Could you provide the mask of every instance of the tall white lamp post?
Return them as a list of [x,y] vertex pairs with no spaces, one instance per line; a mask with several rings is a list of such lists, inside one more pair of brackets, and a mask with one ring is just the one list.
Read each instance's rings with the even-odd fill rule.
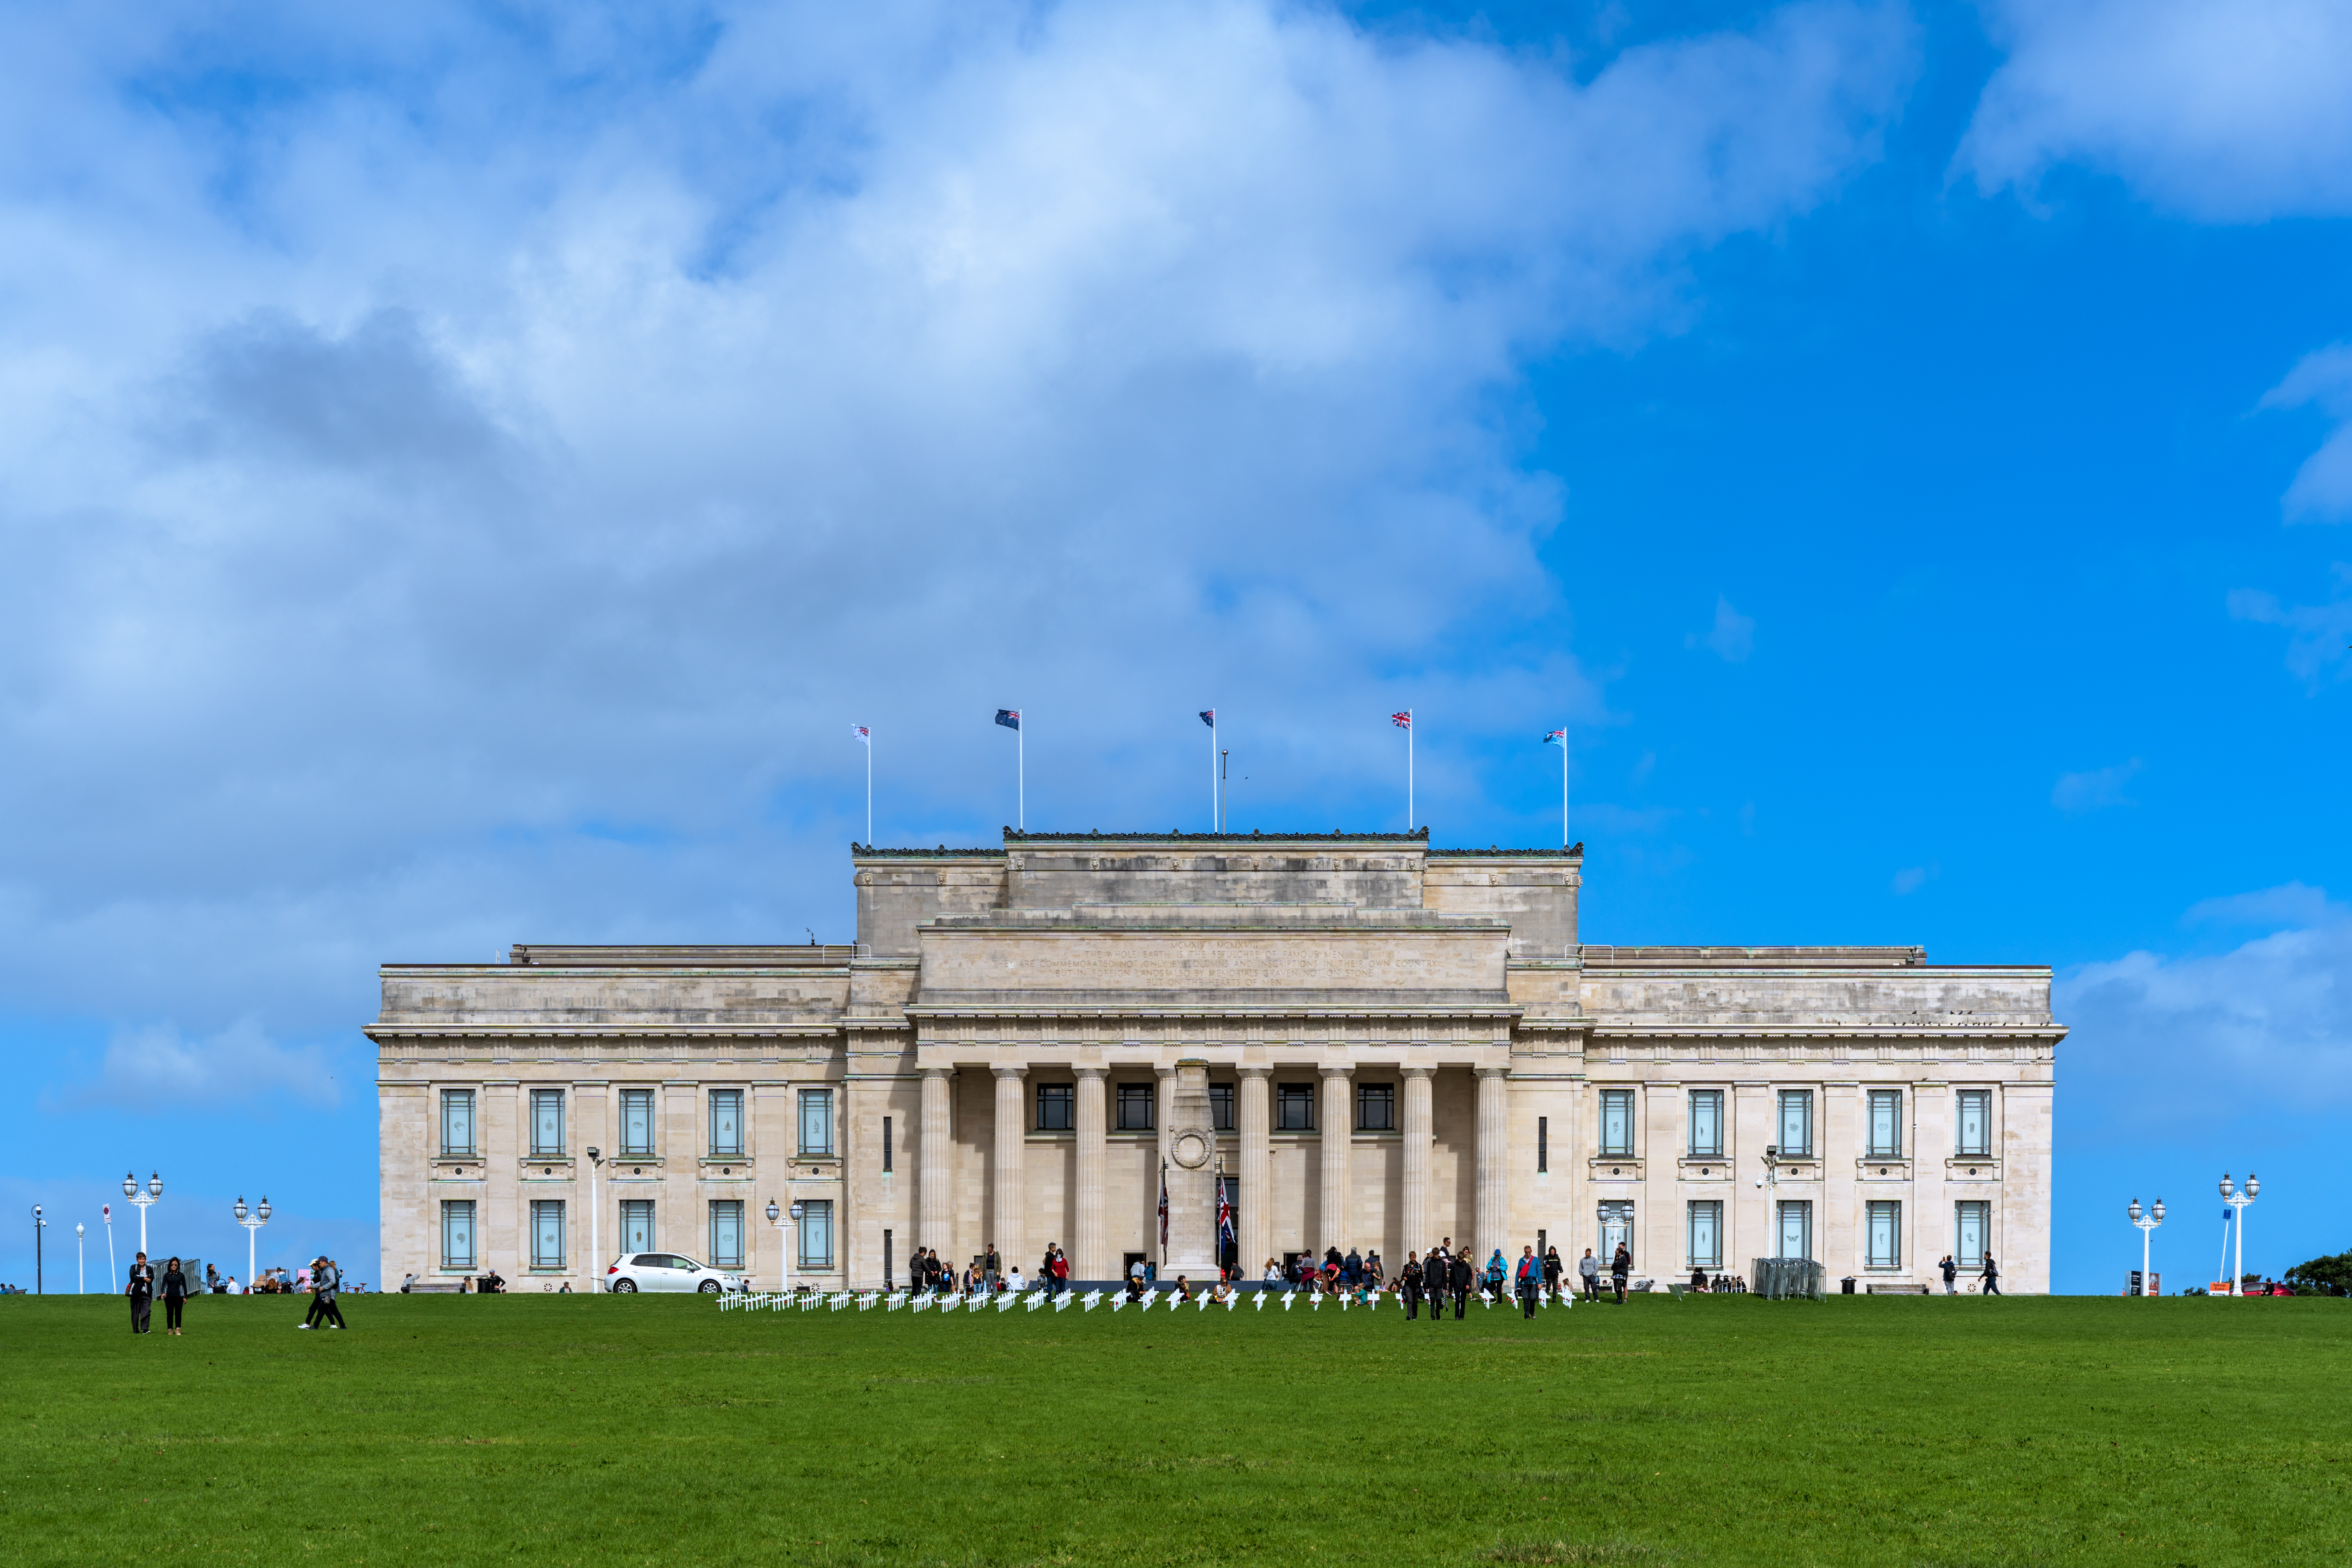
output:
[[139,1208],[141,1229],[140,1251],[143,1253],[147,1250],[147,1208],[159,1200],[163,1188],[159,1174],[152,1172],[143,1194],[132,1173],[126,1173],[123,1188],[127,1198]]
[[78,1222],[76,1226],[77,1236],[78,1294],[86,1292],[86,1270],[84,1265],[84,1238],[86,1227],[82,1223]]
[[110,1204],[102,1205],[101,1214],[106,1231],[109,1252],[109,1267],[110,1279],[118,1275],[118,1267],[111,1235]]
[[2150,1276],[2150,1245],[2152,1230],[2162,1224],[2165,1215],[2165,1207],[2160,1198],[2156,1201],[2151,1210],[2144,1212],[2137,1199],[2134,1196],[2126,1211],[2131,1223],[2143,1231],[2143,1268],[2140,1274],[2140,1294],[2148,1295],[2148,1282]]
[[[770,1221],[779,1231],[782,1272],[782,1289],[788,1294],[792,1288],[792,1258],[791,1246],[792,1224],[787,1222],[783,1211],[780,1211],[778,1205],[772,1199],[765,1211]],[[802,1204],[793,1201],[789,1209],[789,1222],[798,1222],[805,1212]]]
[[265,1194],[258,1206],[249,1216],[247,1207],[241,1195],[237,1199],[233,1211],[236,1220],[248,1231],[248,1272],[246,1282],[247,1290],[251,1289],[257,1272],[257,1230],[269,1220],[271,1207]]
[[32,1205],[31,1215],[36,1234],[37,1252],[37,1294],[45,1293],[42,1272],[42,1233],[47,1224],[44,1218],[41,1205]]
[[603,1161],[598,1146],[587,1146],[585,1152],[591,1163],[591,1215],[592,1232],[591,1253],[591,1289],[602,1290],[604,1276],[595,1270],[595,1265],[603,1261],[601,1245],[601,1205],[597,1190],[597,1176]]
[[2259,1191],[2259,1177],[2250,1172],[2242,1194],[2237,1193],[2231,1176],[2226,1172],[2219,1184],[2220,1193],[2227,1205],[2236,1211],[2234,1226],[2236,1253],[2230,1282],[2229,1295],[2242,1296],[2243,1208],[2254,1202]]

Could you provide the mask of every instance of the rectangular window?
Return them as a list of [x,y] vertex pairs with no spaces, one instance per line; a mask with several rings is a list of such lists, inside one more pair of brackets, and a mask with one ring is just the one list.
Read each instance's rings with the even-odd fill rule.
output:
[[1990,1204],[1984,1201],[1965,1201],[1956,1204],[1955,1228],[1956,1234],[1955,1260],[1964,1269],[1980,1269],[1990,1240]]
[[621,1226],[620,1250],[625,1254],[651,1251],[656,1245],[654,1202],[650,1200],[625,1200],[621,1203]]
[[810,1270],[829,1270],[833,1266],[833,1205],[831,1200],[803,1201],[803,1214],[797,1228],[798,1268]]
[[[1809,1157],[1812,1154],[1813,1096],[1810,1090],[1782,1090],[1779,1096],[1780,1117],[1779,1152],[1781,1157]],[[1807,1254],[1783,1254],[1787,1256],[1811,1256]]]
[[1778,1205],[1779,1238],[1779,1256],[1787,1258],[1809,1258],[1812,1257],[1812,1204],[1809,1201],[1780,1201]]
[[1075,1085],[1048,1083],[1036,1085],[1035,1102],[1035,1126],[1038,1131],[1073,1131],[1075,1127]]
[[1894,1270],[1901,1267],[1901,1204],[1894,1201],[1874,1201],[1867,1205],[1865,1249],[1867,1268],[1874,1269]]
[[744,1153],[743,1095],[740,1089],[714,1089],[709,1092],[709,1153],[715,1157],[740,1157]]
[[1123,1131],[1151,1131],[1155,1125],[1155,1085],[1149,1083],[1121,1083],[1117,1086],[1117,1130]]
[[1600,1152],[1604,1157],[1632,1158],[1634,1152],[1634,1092],[1630,1089],[1604,1089],[1601,1096]]
[[1396,1130],[1394,1085],[1382,1084],[1360,1084],[1357,1088],[1357,1130],[1366,1131],[1389,1131]]
[[441,1205],[441,1267],[447,1270],[468,1270],[476,1267],[475,1204],[472,1200],[445,1200]]
[[1687,1205],[1687,1247],[1690,1267],[1696,1269],[1719,1269],[1722,1266],[1722,1205],[1719,1200],[1693,1201]]
[[1991,1151],[1991,1095],[1990,1090],[1961,1090],[1956,1097],[1958,1104],[1958,1135],[1957,1152],[1963,1157],[1989,1158]]
[[1313,1084],[1290,1083],[1276,1085],[1275,1131],[1306,1131],[1314,1130],[1316,1089]]
[[1689,1154],[1695,1157],[1721,1158],[1723,1153],[1722,1091],[1717,1089],[1693,1090],[1689,1097]]
[[709,1203],[709,1262],[714,1268],[739,1269],[744,1267],[744,1222],[743,1205],[740,1200],[716,1200]]
[[1881,1159],[1898,1159],[1902,1157],[1901,1094],[1899,1090],[1871,1090],[1868,1099],[1868,1157]]
[[886,1116],[882,1120],[881,1157],[883,1173],[888,1174],[893,1173],[893,1118]]
[[1538,1174],[1548,1173],[1549,1141],[1549,1117],[1538,1117],[1537,1171]]
[[833,1097],[830,1089],[801,1089],[799,1097],[799,1150],[803,1155],[830,1155],[834,1151]]
[[563,1092],[558,1089],[532,1089],[530,1094],[530,1153],[533,1157],[552,1158],[563,1154]]
[[1235,1088],[1232,1083],[1213,1083],[1209,1086],[1213,1131],[1227,1132],[1235,1131]]
[[442,1152],[445,1156],[473,1156],[476,1152],[475,1121],[475,1095],[472,1089],[445,1089],[441,1100],[441,1134]]
[[622,1156],[653,1157],[656,1152],[654,1091],[643,1088],[622,1090],[621,1152]]
[[1625,1246],[1631,1254],[1634,1206],[1632,1201],[1609,1201],[1599,1204],[1600,1236],[1601,1245],[1596,1252],[1604,1274],[1611,1269],[1618,1246]]
[[535,1200],[530,1205],[531,1266],[534,1269],[562,1269],[566,1265],[564,1203],[561,1200]]

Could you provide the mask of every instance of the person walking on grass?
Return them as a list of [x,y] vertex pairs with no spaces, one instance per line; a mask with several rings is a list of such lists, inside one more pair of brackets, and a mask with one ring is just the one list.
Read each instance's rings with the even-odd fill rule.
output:
[[320,1309],[322,1324],[331,1321],[334,1330],[343,1330],[346,1326],[339,1309],[338,1300],[342,1284],[339,1264],[331,1258],[324,1258],[314,1269],[313,1281],[319,1287],[318,1302]]
[[175,1257],[170,1259],[158,1282],[164,1303],[167,1336],[181,1336],[184,1302],[190,1291],[188,1279],[182,1268],[181,1259]]
[[1957,1284],[1958,1266],[1953,1256],[1948,1252],[1942,1258],[1939,1266],[1946,1293],[1949,1297],[1957,1294]]
[[1406,1321],[1412,1321],[1416,1318],[1423,1295],[1423,1270],[1416,1253],[1409,1251],[1407,1260],[1399,1275],[1399,1292],[1405,1310]]
[[1629,1247],[1621,1241],[1612,1259],[1610,1271],[1617,1304],[1623,1305],[1627,1293],[1629,1276],[1632,1270],[1632,1260]]
[[1994,1257],[1988,1251],[1983,1257],[1981,1273],[1981,1295],[1991,1296],[2001,1294],[1999,1284],[2000,1277]]
[[1524,1318],[1533,1318],[1536,1314],[1543,1284],[1542,1263],[1535,1255],[1533,1247],[1523,1247],[1523,1253],[1516,1269],[1516,1285]]
[[1548,1247],[1544,1256],[1542,1268],[1544,1288],[1549,1297],[1556,1303],[1560,1300],[1563,1270],[1562,1260],[1556,1247]]
[[1587,1300],[1591,1302],[1597,1302],[1599,1299],[1600,1265],[1591,1248],[1586,1248],[1578,1265],[1578,1271]]
[[130,1268],[126,1292],[130,1304],[134,1334],[143,1334],[150,1331],[152,1303],[156,1274],[143,1251],[139,1251]]
[[1465,1247],[1453,1256],[1451,1271],[1454,1298],[1454,1317],[1458,1321],[1466,1316],[1466,1304],[1477,1277],[1477,1271],[1471,1260],[1469,1247]]

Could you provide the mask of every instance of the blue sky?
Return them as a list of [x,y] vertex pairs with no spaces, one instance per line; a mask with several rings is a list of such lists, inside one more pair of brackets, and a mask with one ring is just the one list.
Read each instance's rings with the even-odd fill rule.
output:
[[[1937,960],[2049,962],[2060,970],[2058,1288],[2112,1291],[2137,1251],[2125,1202],[2166,1197],[2158,1264],[2177,1285],[2215,1265],[2221,1172],[2261,1171],[2249,1268],[2343,1250],[2352,917],[2337,821],[2352,610],[2352,16],[2323,3],[1373,6],[1211,5],[433,6],[354,18],[267,5],[0,10],[0,1048],[10,1118],[0,1197],[49,1208],[53,1286],[127,1167],[165,1174],[163,1246],[243,1262],[230,1203],[270,1194],[269,1257],[374,1258],[371,1011],[379,961],[488,959],[513,941],[841,939],[849,928],[843,845],[865,830],[856,721],[875,729],[877,837],[887,844],[982,840],[1013,814],[1007,704],[1029,712],[1029,822],[1072,828],[1204,825],[1202,706],[1223,714],[1237,826],[1404,826],[1398,707],[1420,713],[1416,814],[1443,842],[1551,842],[1565,724],[1590,941],[1918,942]],[[29,1224],[0,1226],[0,1279],[31,1280]]]

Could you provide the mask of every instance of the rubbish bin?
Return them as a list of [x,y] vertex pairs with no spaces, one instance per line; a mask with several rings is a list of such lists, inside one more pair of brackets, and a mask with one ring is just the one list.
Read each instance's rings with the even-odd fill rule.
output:
[[1856,1284],[1855,1277],[1848,1276],[1842,1279],[1842,1293],[1849,1295],[1855,1293]]

